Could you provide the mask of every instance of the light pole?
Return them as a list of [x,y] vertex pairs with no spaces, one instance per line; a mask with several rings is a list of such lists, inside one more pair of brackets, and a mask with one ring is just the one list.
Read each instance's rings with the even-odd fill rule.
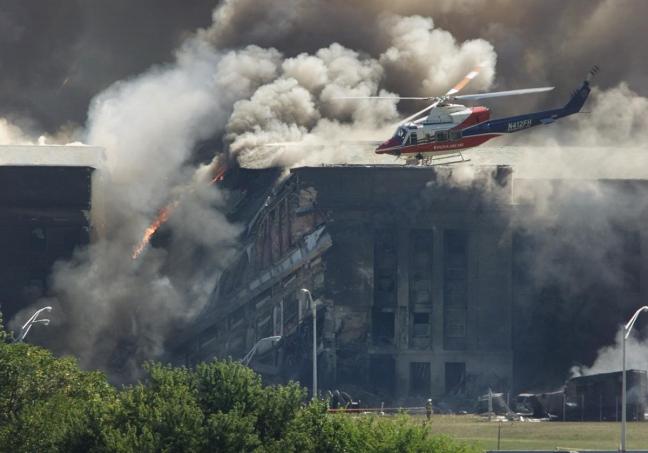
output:
[[39,323],[43,323],[44,325],[48,325],[50,321],[49,319],[37,319],[41,312],[46,311],[50,312],[53,308],[50,306],[46,306],[36,311],[26,322],[21,328],[21,332],[16,342],[22,342],[25,338],[30,330],[33,324]]
[[283,337],[280,336],[272,336],[266,337],[261,339],[257,341],[251,349],[251,350],[239,361],[247,367],[256,353],[265,343],[270,343],[270,348]]
[[311,293],[308,289],[302,288],[301,290],[308,298],[310,303],[312,314],[313,347],[312,386],[312,398],[315,399],[317,398],[317,341],[316,310],[316,306],[313,300]]
[[626,404],[627,406],[626,397],[626,341],[629,336],[633,326],[641,312],[648,311],[648,306],[641,306],[633,315],[628,322],[623,328],[622,353],[622,411],[621,434],[621,447],[620,449],[622,453],[626,453]]

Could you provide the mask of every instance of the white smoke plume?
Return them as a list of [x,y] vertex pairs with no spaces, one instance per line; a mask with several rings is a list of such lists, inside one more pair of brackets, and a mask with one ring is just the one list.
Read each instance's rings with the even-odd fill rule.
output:
[[[381,19],[380,30],[388,46],[375,58],[335,44],[319,50],[313,54],[304,53],[284,60],[279,77],[268,84],[261,86],[250,99],[237,102],[227,126],[226,140],[231,144],[230,149],[244,166],[263,167],[277,164],[286,166],[348,162],[365,155],[360,161],[372,161],[371,147],[348,144],[359,139],[378,141],[387,139],[399,118],[395,100],[373,100],[339,99],[344,97],[389,96],[394,94],[381,88],[384,84],[395,85],[398,80],[410,94],[443,94],[478,64],[483,66],[480,74],[473,82],[471,89],[485,89],[493,82],[496,57],[495,52],[490,44],[480,39],[458,44],[449,32],[435,28],[431,19],[418,16],[406,17],[385,14]],[[289,147],[264,147],[267,143],[303,141],[304,147],[297,152]]]
[[[511,224],[511,230],[526,245],[518,250],[524,267],[513,272],[523,274],[528,291],[517,295],[519,334],[533,344],[535,349],[529,351],[530,362],[540,363],[528,377],[538,379],[537,385],[544,387],[551,381],[558,386],[567,377],[574,362],[583,364],[573,368],[572,373],[592,374],[620,370],[621,344],[615,337],[626,317],[643,303],[644,291],[640,283],[646,264],[643,246],[648,236],[645,225],[648,217],[648,155],[648,98],[639,95],[622,82],[617,86],[603,90],[595,87],[583,113],[563,119],[553,124],[494,140],[490,146],[481,146],[465,153],[476,165],[505,164],[513,166],[513,200],[519,213]],[[648,346],[645,341],[634,338],[628,344],[630,367],[647,370]],[[471,189],[477,180],[473,170],[453,171],[446,185]],[[484,197],[489,197],[494,192],[485,186]],[[527,366],[519,360],[518,367]]]
[[4,118],[0,118],[0,145],[12,145],[33,144],[32,139],[25,134],[22,129],[8,120]]
[[[620,326],[619,332],[616,335],[614,344],[602,348],[597,352],[597,356],[594,362],[591,366],[576,366],[572,368],[571,373],[576,376],[620,371],[622,368],[623,331]],[[634,331],[626,341],[626,369],[648,370],[648,356],[645,352],[648,351],[648,342],[644,339],[639,339]]]
[[[203,40],[204,32],[182,45],[173,64],[155,67],[138,77],[115,84],[93,99],[88,117],[86,141],[106,148],[106,172],[96,179],[94,201],[97,215],[95,221],[102,234],[95,243],[55,269],[51,280],[66,320],[59,347],[82,358],[84,364],[111,370],[117,376],[133,377],[141,360],[161,355],[165,337],[203,307],[219,273],[235,249],[239,227],[229,224],[222,213],[223,195],[216,189],[207,187],[191,162],[193,148],[198,142],[223,133],[230,152],[243,166],[293,165],[306,162],[317,164],[352,160],[370,150],[345,145],[332,152],[321,146],[314,154],[297,149],[265,148],[267,142],[309,140],[316,144],[342,137],[357,138],[359,129],[372,133],[396,122],[399,116],[394,101],[355,100],[337,101],[340,96],[389,95],[380,87],[390,79],[425,76],[425,90],[444,90],[479,63],[487,65],[474,87],[488,87],[494,75],[495,53],[486,41],[458,44],[449,33],[434,28],[431,19],[385,16],[383,33],[388,34],[389,47],[376,58],[333,43],[312,53],[302,53],[288,59],[276,50],[250,46],[239,50],[221,51]],[[174,236],[165,250],[152,248],[139,260],[131,261],[130,250],[159,208],[175,198],[181,200],[167,224]],[[407,29],[414,26],[435,50],[435,58],[445,52],[455,57],[449,76],[428,66],[410,65],[410,58],[427,57],[420,49],[408,51]],[[226,3],[215,17],[221,21],[229,7]],[[196,257],[200,249],[209,249],[208,259]]]
[[[251,46],[235,51],[219,51],[198,40],[190,40],[177,52],[176,63],[153,68],[136,78],[115,84],[94,99],[89,112],[85,141],[105,148],[105,168],[98,169],[93,186],[93,222],[99,235],[90,246],[77,252],[71,260],[58,263],[50,277],[60,328],[48,345],[59,351],[76,354],[84,365],[107,370],[115,380],[132,379],[144,359],[160,356],[166,337],[194,315],[204,305],[220,271],[235,250],[239,227],[228,222],[223,214],[225,201],[221,192],[208,184],[207,167],[196,168],[191,159],[194,148],[200,141],[221,134],[236,100],[249,97],[258,86],[273,79],[278,68],[278,52]],[[151,247],[137,261],[131,258],[133,248],[161,207],[175,200],[180,200],[167,225],[173,234],[165,249]],[[202,253],[208,246],[211,253]]]
[[36,145],[59,144],[81,144],[78,140],[79,130],[73,126],[68,124],[61,126],[59,130],[52,134],[43,134],[39,136],[34,136],[29,127],[22,127],[16,123],[9,120],[10,119],[0,117],[0,145]]

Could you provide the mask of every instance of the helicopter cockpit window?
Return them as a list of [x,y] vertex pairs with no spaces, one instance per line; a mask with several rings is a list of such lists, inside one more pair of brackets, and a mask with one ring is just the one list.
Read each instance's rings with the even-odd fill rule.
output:
[[449,139],[453,141],[458,140],[460,140],[462,137],[462,131],[460,130],[456,130],[454,131],[450,131],[449,134]]
[[446,131],[437,131],[435,134],[435,140],[438,141],[447,141],[448,139],[448,132]]
[[400,141],[402,143],[406,135],[406,130],[403,128],[398,128],[397,133],[396,131],[396,136]]

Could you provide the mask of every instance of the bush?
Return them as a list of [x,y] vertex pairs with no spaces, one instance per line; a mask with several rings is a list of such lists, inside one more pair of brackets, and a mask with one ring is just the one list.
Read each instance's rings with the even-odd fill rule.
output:
[[365,417],[356,418],[346,414],[329,415],[323,402],[315,402],[305,405],[306,391],[297,384],[264,387],[259,376],[239,363],[231,361],[215,361],[198,365],[195,370],[156,363],[145,363],[147,377],[144,382],[118,390],[111,386],[102,373],[81,371],[73,358],[55,358],[48,350],[27,344],[9,343],[0,320],[0,451],[23,452],[133,452],[137,451],[202,452],[346,452],[353,451],[386,452],[397,451],[412,452],[467,453],[475,450],[446,438],[431,436],[425,427],[404,416],[395,418]]

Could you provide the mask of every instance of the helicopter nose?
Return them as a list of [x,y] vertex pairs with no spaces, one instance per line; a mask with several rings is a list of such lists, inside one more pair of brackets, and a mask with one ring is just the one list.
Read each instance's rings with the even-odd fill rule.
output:
[[400,143],[398,139],[393,137],[378,146],[375,151],[378,154],[396,154],[397,152],[396,148],[400,146]]

